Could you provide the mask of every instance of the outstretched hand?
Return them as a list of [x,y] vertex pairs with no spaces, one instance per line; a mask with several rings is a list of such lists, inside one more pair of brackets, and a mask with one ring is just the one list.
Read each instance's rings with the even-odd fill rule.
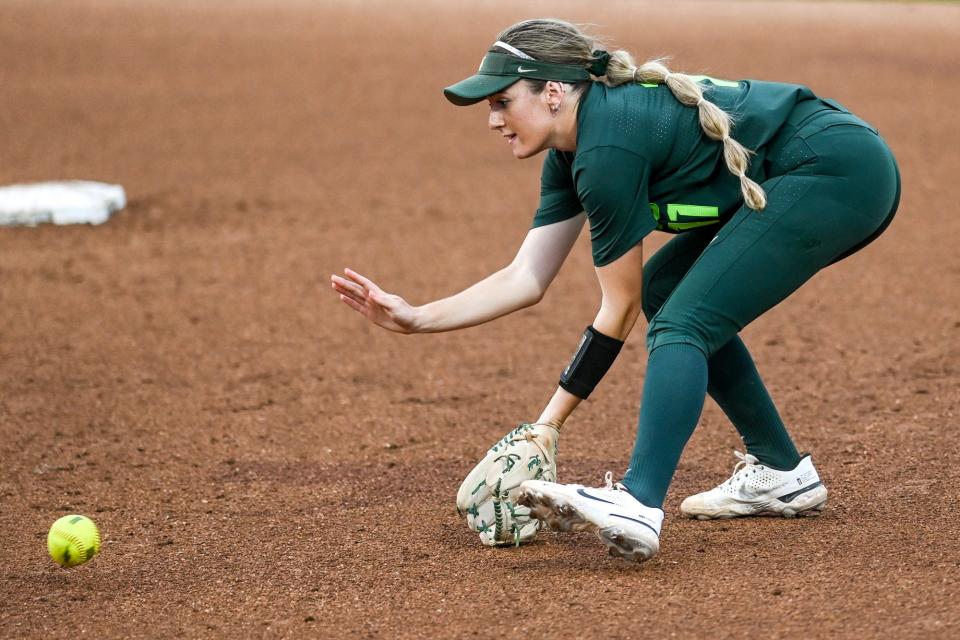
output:
[[389,330],[407,334],[416,332],[416,310],[399,296],[385,292],[369,279],[349,269],[344,269],[344,276],[331,275],[331,285],[343,302],[375,324]]

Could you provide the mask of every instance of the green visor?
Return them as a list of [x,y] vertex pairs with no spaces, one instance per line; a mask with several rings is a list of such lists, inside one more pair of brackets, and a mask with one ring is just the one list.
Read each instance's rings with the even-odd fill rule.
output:
[[585,68],[526,59],[495,52],[487,52],[476,74],[444,89],[444,94],[449,101],[458,106],[467,106],[481,101],[488,96],[504,90],[520,79],[525,78],[573,83],[591,79],[590,72]]

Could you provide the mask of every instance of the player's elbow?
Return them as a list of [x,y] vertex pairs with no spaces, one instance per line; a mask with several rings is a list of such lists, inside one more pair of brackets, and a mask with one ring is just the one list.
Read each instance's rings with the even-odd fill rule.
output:
[[546,291],[545,289],[532,293],[530,298],[529,298],[527,306],[534,306],[542,301],[545,295]]
[[535,283],[528,283],[527,286],[523,287],[520,292],[521,303],[524,308],[534,306],[543,300],[546,292],[546,288],[537,286]]
[[528,268],[524,265],[515,262],[508,267],[510,275],[510,285],[514,294],[523,308],[538,304],[544,297],[551,281],[539,276],[535,270]]

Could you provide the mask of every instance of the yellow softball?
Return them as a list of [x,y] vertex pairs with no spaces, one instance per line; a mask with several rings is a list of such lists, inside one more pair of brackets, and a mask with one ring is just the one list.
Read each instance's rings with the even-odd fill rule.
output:
[[100,549],[100,535],[96,524],[90,519],[81,515],[67,515],[54,522],[50,529],[48,536],[48,549],[50,557],[63,567],[70,567],[82,564],[91,559]]

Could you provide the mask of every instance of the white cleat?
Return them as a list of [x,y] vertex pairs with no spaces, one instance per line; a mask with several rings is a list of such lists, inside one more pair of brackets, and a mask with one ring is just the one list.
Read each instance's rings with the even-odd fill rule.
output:
[[605,488],[590,488],[575,484],[568,485],[536,480],[525,481],[520,486],[519,503],[531,509],[531,515],[552,529],[560,531],[583,530],[595,530],[611,555],[642,563],[657,553],[659,548],[659,536],[664,515],[663,510],[645,506],[630,494],[622,484],[612,482],[612,475],[609,471],[605,476],[606,484]]
[[768,514],[792,517],[802,514],[813,514],[824,510],[827,498],[827,491],[811,461],[809,454],[804,455],[796,467],[790,470],[779,470],[760,463],[753,455],[734,452],[739,459],[730,478],[713,489],[688,497],[681,503],[680,510],[685,516],[702,520],[719,519]]

